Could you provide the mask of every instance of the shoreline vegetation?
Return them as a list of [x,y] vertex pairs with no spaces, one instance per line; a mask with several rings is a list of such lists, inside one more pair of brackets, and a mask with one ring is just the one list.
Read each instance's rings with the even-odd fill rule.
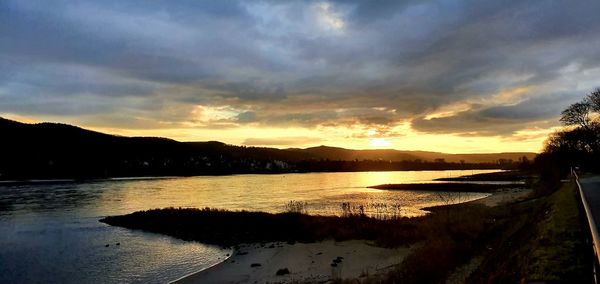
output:
[[[178,283],[209,283],[258,280],[251,275],[279,283],[309,283],[333,280],[342,283],[439,283],[448,280],[473,283],[534,281],[558,279],[579,281],[589,276],[584,232],[576,224],[581,221],[577,207],[576,198],[572,183],[555,184],[553,189],[542,183],[527,184],[532,190],[518,190],[506,188],[490,189],[491,197],[464,203],[426,208],[432,213],[419,217],[374,218],[353,210],[354,206],[340,206],[340,216],[316,216],[304,214],[302,203],[290,204],[287,212],[274,214],[270,213],[208,209],[171,208],[150,210],[119,216],[106,217],[100,221],[112,225],[160,233],[187,240],[191,240],[234,248],[235,254],[221,264],[179,280]],[[388,259],[396,255],[394,264],[378,262],[373,259]],[[277,276],[277,271],[285,268],[287,273]],[[494,175],[476,177],[491,180]],[[336,264],[337,257],[347,258]],[[497,196],[504,196],[500,203]],[[550,189],[555,193],[546,194]]]
[[308,243],[330,239],[341,241],[357,239],[374,241],[378,245],[384,247],[395,247],[415,243],[420,239],[420,234],[417,230],[415,219],[406,217],[385,219],[380,219],[349,211],[342,216],[327,216],[311,215],[295,212],[273,213],[242,211],[231,211],[207,208],[203,209],[187,208],[166,208],[135,212],[127,215],[105,217],[99,221],[110,225],[164,234],[186,240],[198,241],[203,243],[229,247],[245,243],[256,243],[279,242],[293,243],[297,242]]

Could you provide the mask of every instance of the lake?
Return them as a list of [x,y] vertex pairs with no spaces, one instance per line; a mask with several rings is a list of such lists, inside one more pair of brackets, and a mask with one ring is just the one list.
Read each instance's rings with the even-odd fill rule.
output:
[[[14,185],[8,184],[0,185],[0,283],[30,283],[34,282],[57,283],[164,283],[211,266],[223,260],[230,250],[194,242],[186,242],[165,236],[109,226],[97,221],[104,216],[129,213],[140,210],[168,207],[208,207],[235,210],[254,210],[272,212],[285,211],[288,201],[306,202],[306,210],[311,214],[339,214],[342,202],[366,206],[368,213],[375,213],[383,207],[398,208],[403,216],[417,216],[426,213],[419,208],[443,204],[437,193],[418,191],[393,191],[370,189],[366,186],[390,183],[413,183],[428,182],[436,178],[491,172],[496,170],[469,170],[465,171],[416,171],[317,173],[257,175],[207,176],[145,179],[118,179],[85,182],[41,183]],[[463,202],[485,197],[487,193],[464,193],[458,201]]]

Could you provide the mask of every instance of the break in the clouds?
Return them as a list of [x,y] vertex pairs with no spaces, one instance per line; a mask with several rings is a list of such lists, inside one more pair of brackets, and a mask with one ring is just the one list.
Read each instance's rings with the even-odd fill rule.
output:
[[310,137],[276,137],[274,138],[249,138],[244,140],[243,144],[250,146],[281,146],[285,147],[286,146],[305,145],[308,143],[320,143],[322,139]]
[[[581,1],[165,1],[15,1],[0,1],[0,112],[31,117],[56,117],[75,118],[90,125],[114,128],[142,128],[233,129],[246,127],[375,129],[380,135],[395,135],[397,125],[410,125],[409,130],[424,133],[448,133],[457,135],[509,137],[525,129],[539,129],[554,126],[560,110],[600,84],[600,1]],[[262,140],[248,136],[250,145]]]

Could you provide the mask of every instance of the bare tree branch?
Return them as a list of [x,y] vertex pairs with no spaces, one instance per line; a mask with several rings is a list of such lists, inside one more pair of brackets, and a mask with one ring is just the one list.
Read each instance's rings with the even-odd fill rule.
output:
[[597,88],[596,90],[590,93],[587,98],[588,101],[591,106],[591,110],[595,112],[600,112],[600,88]]
[[560,120],[563,124],[568,125],[577,125],[586,128],[589,126],[590,122],[589,113],[590,113],[591,105],[586,99],[582,102],[578,102],[571,105],[561,113],[561,117]]

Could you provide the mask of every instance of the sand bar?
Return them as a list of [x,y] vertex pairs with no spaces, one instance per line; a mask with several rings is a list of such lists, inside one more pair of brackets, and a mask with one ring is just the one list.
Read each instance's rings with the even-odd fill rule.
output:
[[[374,246],[368,241],[357,240],[338,242],[329,240],[320,242],[304,244],[300,243],[292,244],[282,243],[252,244],[239,246],[234,255],[222,263],[208,269],[181,279],[174,283],[289,283],[294,281],[311,282],[322,282],[330,280],[334,274],[344,279],[353,278],[359,278],[387,271],[403,260],[410,251],[409,247],[389,249]],[[276,271],[286,268],[289,270],[289,274],[277,276]],[[341,256],[341,261],[336,268],[331,267],[331,262]]]
[[515,202],[528,196],[532,191],[532,189],[520,187],[521,188],[514,188],[500,189],[493,192],[490,196],[475,200],[470,202],[474,203],[481,204],[491,207],[505,203]]

